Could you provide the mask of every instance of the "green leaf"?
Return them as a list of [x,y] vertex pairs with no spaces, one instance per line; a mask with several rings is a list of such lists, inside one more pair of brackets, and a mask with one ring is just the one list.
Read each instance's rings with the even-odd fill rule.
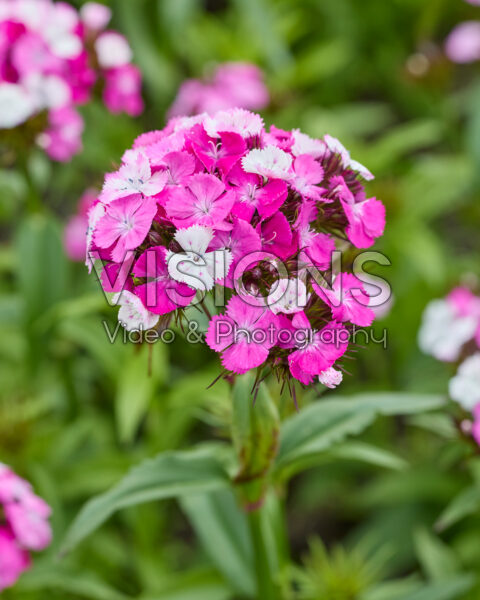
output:
[[[122,442],[131,442],[137,430],[139,424],[147,411],[148,407],[159,381],[163,381],[165,374],[165,366],[167,361],[165,344],[160,343],[150,344],[135,345],[130,349],[133,354],[126,362],[125,368],[120,372],[115,403],[116,417],[119,437]],[[149,359],[152,366],[151,374],[149,374]]]
[[146,596],[142,596],[137,600],[228,600],[232,598],[232,592],[222,580],[219,574],[209,570],[190,570],[178,575],[173,582],[169,583],[160,593]]
[[473,576],[468,574],[437,583],[426,585],[415,591],[399,596],[397,600],[454,600],[471,589],[475,581]]
[[253,553],[246,516],[239,508],[236,500],[230,490],[222,490],[206,494],[198,494],[181,497],[180,503],[202,544],[213,563],[238,593],[251,597],[255,595],[256,586],[253,561]]
[[294,462],[304,460],[324,451],[344,439],[349,435],[358,434],[370,425],[377,415],[401,415],[416,413],[441,407],[445,404],[445,400],[442,396],[422,394],[393,393],[379,393],[363,394],[347,398],[336,397],[335,400],[318,401],[308,406],[286,421],[281,429],[280,448],[276,463],[277,471],[289,466]]
[[17,586],[18,591],[24,590],[25,592],[36,591],[42,591],[44,596],[48,590],[70,594],[93,600],[126,600],[130,597],[123,594],[117,591],[99,579],[96,575],[81,571],[77,571],[56,563],[55,564],[47,563],[40,563],[35,565],[34,568],[23,576]]
[[458,560],[450,548],[425,528],[421,528],[414,533],[414,541],[416,552],[425,574],[431,581],[439,581],[447,579],[453,575],[458,574],[459,570]]
[[431,219],[443,214],[454,213],[458,206],[465,202],[468,198],[467,192],[474,176],[474,165],[465,156],[432,156],[417,160],[413,169],[404,179],[399,191],[400,198],[405,211],[412,217],[416,219]]
[[131,470],[118,484],[103,494],[92,499],[84,506],[72,524],[66,535],[62,549],[63,553],[68,552],[105,522],[113,513],[120,509],[151,501],[176,497],[194,493],[218,490],[228,485],[228,478],[220,463],[214,456],[211,449],[197,449],[192,451],[167,452],[145,461]]
[[120,335],[114,344],[109,343],[108,335],[100,318],[95,319],[83,317],[83,318],[69,319],[61,323],[59,329],[61,336],[84,349],[95,358],[108,376],[115,381],[121,371],[126,350],[126,345],[121,343]]
[[342,443],[338,447],[334,447],[328,454],[334,458],[338,458],[359,461],[394,470],[401,470],[406,468],[408,464],[405,460],[393,453],[384,449],[362,442],[353,441],[353,442]]
[[22,267],[17,269],[19,287],[24,303],[24,317],[26,322],[30,323],[53,305],[65,297],[67,286],[67,261],[63,249],[59,227],[56,222],[42,215],[35,215],[24,220],[19,230],[17,240],[17,247],[18,263]]
[[461,520],[465,517],[476,512],[480,509],[480,488],[474,486],[462,491],[458,496],[457,495],[442,513],[435,526],[438,531],[443,531]]

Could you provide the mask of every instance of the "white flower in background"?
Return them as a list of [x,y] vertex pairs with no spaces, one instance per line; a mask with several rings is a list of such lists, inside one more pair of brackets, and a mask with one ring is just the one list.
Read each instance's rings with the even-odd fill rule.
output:
[[98,60],[101,67],[107,69],[120,67],[130,63],[133,55],[131,48],[126,38],[122,35],[115,32],[108,31],[99,35],[95,42],[95,48]]
[[8,83],[0,83],[0,129],[9,129],[17,126],[24,122],[34,113],[35,109],[34,104],[28,92],[19,85]]
[[341,156],[343,166],[359,173],[365,180],[369,181],[374,179],[373,174],[362,164],[352,159],[349,152],[339,140],[327,134],[324,137],[325,142],[330,151]]
[[342,372],[331,367],[319,374],[319,382],[328,388],[333,389],[337,387],[343,380],[343,376]]
[[308,154],[316,158],[324,155],[326,148],[326,144],[321,140],[313,138],[303,133],[300,130],[296,129],[292,131],[294,142],[292,146],[291,151],[294,156],[299,156],[304,154]]
[[244,171],[257,174],[264,177],[282,179],[288,179],[291,175],[290,170],[292,163],[292,156],[275,146],[268,146],[262,149],[252,149],[242,160],[242,166]]
[[119,305],[120,309],[118,315],[118,319],[122,326],[128,331],[145,331],[155,326],[159,320],[159,316],[150,312],[143,304],[139,297],[127,290],[123,290],[121,293],[117,294],[113,297],[113,303]]
[[480,403],[480,353],[476,353],[465,360],[460,366],[455,377],[450,380],[449,387],[449,391],[451,398],[460,404],[465,410],[472,411],[477,404]]
[[457,360],[463,345],[474,337],[477,327],[477,319],[471,316],[459,317],[453,306],[445,300],[435,300],[428,305],[424,313],[418,336],[418,342],[421,350],[425,353],[433,356],[439,360],[450,362]]
[[264,126],[263,120],[259,115],[246,110],[238,108],[217,112],[214,116],[206,116],[203,124],[206,132],[211,137],[217,137],[223,131],[233,132],[238,134],[245,138],[255,136],[260,134]]
[[72,98],[71,87],[62,79],[54,75],[45,76],[40,73],[32,73],[25,78],[23,82],[26,90],[28,90],[36,111],[40,111],[44,109],[58,109],[70,105]]
[[111,9],[106,6],[106,5],[95,2],[88,2],[80,8],[80,13],[81,19],[88,29],[96,31],[103,30],[107,25],[111,19],[112,14]]
[[188,284],[191,288],[202,290],[209,290],[213,288],[215,282],[225,278],[233,261],[233,256],[230,250],[223,249],[207,252],[208,247],[213,238],[213,230],[204,226],[194,225],[189,228],[178,230],[174,237],[184,251],[177,253],[169,251],[167,255],[168,270],[171,277],[176,281]]
[[275,288],[270,294],[267,299],[267,304],[272,312],[276,314],[280,313],[291,314],[296,313],[303,310],[308,300],[307,290],[303,281],[299,279],[280,279]]
[[78,14],[74,8],[65,3],[58,3],[53,5],[54,9],[49,12],[48,16],[41,25],[41,34],[47,42],[52,53],[60,58],[69,59],[77,57],[82,52],[83,46],[81,38],[75,32],[79,22]]

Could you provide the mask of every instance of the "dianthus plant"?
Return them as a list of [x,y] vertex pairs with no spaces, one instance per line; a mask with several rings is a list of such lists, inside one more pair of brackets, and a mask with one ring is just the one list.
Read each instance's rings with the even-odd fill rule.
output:
[[[119,323],[149,344],[168,328],[185,329],[197,318],[203,322],[204,352],[217,352],[221,366],[218,384],[233,391],[227,401],[232,444],[214,443],[200,449],[161,454],[137,467],[115,487],[88,504],[71,527],[63,548],[69,550],[117,509],[146,500],[176,496],[191,519],[205,533],[194,498],[190,504],[189,495],[200,494],[213,519],[219,518],[219,506],[230,514],[233,529],[244,541],[247,555],[244,577],[232,579],[235,595],[266,600],[282,598],[280,579],[289,563],[280,492],[288,478],[326,447],[370,424],[380,403],[370,396],[361,402],[315,403],[291,417],[296,393],[304,396],[315,383],[332,388],[341,382],[344,369],[342,361],[352,345],[351,333],[372,323],[375,313],[364,283],[368,279],[354,268],[359,249],[370,248],[383,233],[385,222],[384,204],[366,194],[365,183],[374,178],[338,140],[328,135],[316,140],[298,130],[266,129],[260,115],[237,108],[209,114],[173,118],[163,130],[142,134],[123,155],[120,169],[106,175],[103,189],[88,210],[87,267],[95,270],[108,299],[119,306]],[[229,582],[234,553],[212,547]],[[235,491],[246,514],[234,506],[231,491]],[[226,541],[230,530],[218,522],[218,530]],[[393,410],[401,411],[410,404],[395,401]]]

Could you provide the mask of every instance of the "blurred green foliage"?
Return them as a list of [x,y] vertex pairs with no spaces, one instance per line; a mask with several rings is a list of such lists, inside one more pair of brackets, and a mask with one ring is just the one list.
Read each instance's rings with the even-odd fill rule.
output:
[[[184,77],[205,75],[217,62],[247,59],[264,68],[273,99],[264,120],[286,128],[298,127],[313,136],[328,133],[339,137],[378,177],[369,189],[386,203],[389,226],[378,248],[388,256],[392,265],[374,270],[391,283],[396,301],[390,315],[374,327],[378,338],[385,327],[389,344],[369,344],[352,364],[341,394],[388,390],[445,394],[449,369],[420,354],[415,338],[424,305],[464,278],[477,283],[480,254],[480,81],[478,65],[457,67],[442,53],[442,40],[460,20],[480,18],[480,9],[455,0],[112,0],[114,27],[127,34],[144,75],[147,110],[139,120],[109,115],[98,102],[85,107],[84,152],[67,165],[52,164],[40,153],[33,155],[28,168],[47,208],[40,214],[26,215],[27,190],[20,172],[8,168],[0,176],[0,458],[31,481],[52,506],[55,542],[14,589],[3,593],[7,600],[71,599],[214,600],[252,596],[254,586],[249,542],[242,515],[228,489],[190,496],[179,502],[152,502],[120,511],[59,562],[59,545],[83,502],[116,484],[131,466],[162,451],[182,452],[200,440],[225,440],[233,414],[225,381],[207,389],[217,374],[217,362],[207,349],[179,341],[153,348],[152,377],[148,377],[148,348],[108,342],[101,319],[114,323],[116,316],[83,266],[69,263],[62,251],[61,225],[86,187],[101,186],[104,172],[112,169],[138,133],[164,126],[166,111]],[[446,407],[402,417],[349,414],[345,405],[340,436],[330,436],[327,405],[317,414],[329,437],[305,441],[295,456],[288,453],[288,436],[303,431],[302,413],[286,427],[276,469],[284,468],[289,480],[287,502],[267,501],[265,520],[274,524],[279,511],[287,511],[292,557],[276,557],[280,563],[296,560],[295,572],[283,568],[285,597],[319,600],[474,600],[480,596],[480,463],[468,443],[461,439]],[[284,419],[295,411],[287,397],[278,402]],[[323,455],[312,460],[311,442]],[[307,549],[308,538],[323,539]],[[305,394],[299,404],[306,405],[313,399]]]

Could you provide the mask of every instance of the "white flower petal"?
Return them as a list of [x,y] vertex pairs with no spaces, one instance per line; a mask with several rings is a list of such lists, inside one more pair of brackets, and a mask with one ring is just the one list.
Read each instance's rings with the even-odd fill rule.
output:
[[27,120],[34,113],[34,104],[28,92],[19,85],[7,83],[0,83],[0,128],[7,129],[14,128]]
[[159,316],[148,311],[138,297],[128,290],[124,290],[119,294],[115,296],[115,303],[120,306],[118,317],[119,321],[127,331],[145,331],[155,326],[159,320]]
[[175,240],[179,243],[183,250],[195,252],[199,254],[204,254],[213,238],[214,234],[212,229],[208,227],[198,225],[194,225],[188,228],[178,230],[174,236]]
[[458,359],[461,350],[465,343],[466,343],[474,337],[477,326],[477,320],[473,317],[458,317],[455,312],[453,307],[445,300],[435,300],[428,305],[424,313],[421,327],[418,336],[418,342],[421,349],[424,353],[431,355],[440,360],[449,362]]
[[106,69],[120,67],[130,63],[133,55],[129,44],[125,37],[115,32],[107,32],[103,33],[95,40],[95,49],[100,66]]
[[466,359],[460,366],[456,376],[451,379],[449,385],[449,391],[451,398],[457,402],[465,409],[471,411],[480,401],[480,353],[477,353]]
[[291,175],[290,170],[292,163],[292,156],[275,146],[268,146],[263,149],[252,149],[242,160],[242,166],[244,171],[257,174],[266,177],[273,178],[288,179]]

